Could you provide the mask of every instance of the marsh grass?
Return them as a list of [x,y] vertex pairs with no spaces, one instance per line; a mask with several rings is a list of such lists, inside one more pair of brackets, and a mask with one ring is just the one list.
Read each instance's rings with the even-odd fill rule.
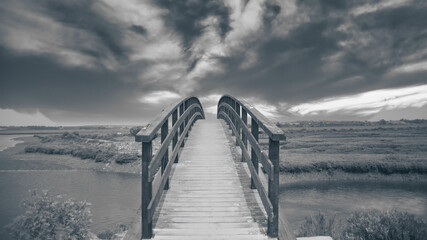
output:
[[[69,155],[83,159],[91,159],[97,162],[109,163],[113,161],[118,164],[125,164],[138,160],[138,151],[134,147],[130,141],[132,138],[112,133],[108,134],[88,134],[82,135],[77,132],[65,132],[61,135],[41,136],[37,136],[40,140],[40,142],[25,147],[25,152],[30,153],[57,154],[55,155]],[[118,146],[128,143],[128,148],[124,150],[120,150]]]
[[[338,171],[348,173],[373,173],[386,175],[397,174],[427,174],[427,121],[403,121],[386,122],[304,122],[278,125],[285,131],[287,140],[281,144],[280,153],[280,172],[291,174],[324,172],[331,173]],[[268,150],[268,139],[260,137],[260,141],[264,150]]]
[[353,213],[345,219],[339,219],[335,216],[329,216],[319,212],[319,213],[305,218],[305,222],[301,225],[297,235],[302,237],[317,236],[330,236],[336,240],[346,239],[361,240],[423,240],[427,235],[427,224],[422,220],[408,213],[399,212],[395,210],[384,212],[377,210],[371,210],[367,211],[361,211]]

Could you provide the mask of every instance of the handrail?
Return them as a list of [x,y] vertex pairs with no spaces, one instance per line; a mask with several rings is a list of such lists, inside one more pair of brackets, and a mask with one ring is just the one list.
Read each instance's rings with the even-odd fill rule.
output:
[[[152,228],[152,219],[156,208],[161,198],[163,191],[169,189],[169,177],[173,163],[177,163],[180,147],[184,147],[185,137],[188,137],[188,133],[196,120],[200,119],[204,119],[205,115],[201,104],[198,98],[194,97],[188,97],[183,99],[176,104],[172,104],[164,109],[148,126],[140,131],[135,137],[135,141],[142,142],[142,168],[141,215],[142,219],[141,226],[142,239],[149,239],[153,237]],[[159,129],[161,132],[161,146],[157,152],[153,157],[152,150],[152,142],[158,134]],[[161,170],[161,175],[157,175],[160,177],[160,183],[157,189],[153,190],[153,182],[160,168]],[[171,158],[169,158],[169,146],[172,142],[172,151]],[[172,121],[172,127],[169,131],[169,117]]]
[[[282,219],[279,219],[279,150],[280,140],[285,140],[286,138],[283,131],[247,102],[243,100],[239,100],[229,95],[223,95],[218,102],[217,114],[217,118],[223,118],[232,131],[232,135],[236,136],[236,145],[240,146],[242,153],[242,161],[246,161],[251,175],[251,188],[256,188],[267,214],[268,220],[268,226],[267,233],[269,237],[283,236],[283,233],[278,234],[279,230],[279,220],[282,225]],[[268,157],[259,144],[258,135],[259,137],[259,127],[268,135],[269,140]],[[268,177],[268,190],[265,189],[258,173],[259,163],[261,163]],[[248,113],[251,118],[250,130],[248,124]],[[249,157],[248,148],[248,142],[249,141],[251,150],[251,154]],[[288,239],[295,239],[291,232]]]

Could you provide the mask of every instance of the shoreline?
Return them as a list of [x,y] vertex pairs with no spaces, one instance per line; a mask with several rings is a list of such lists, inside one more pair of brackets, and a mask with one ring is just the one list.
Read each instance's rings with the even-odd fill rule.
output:
[[[37,153],[27,153],[24,151],[25,147],[39,140],[32,136],[16,137],[16,139],[20,141],[13,146],[6,149],[0,152],[0,157],[6,156],[14,160],[27,161],[33,161],[42,162],[48,165],[52,164],[65,167],[62,169],[73,170],[90,170],[102,172],[126,173],[131,174],[141,174],[141,162],[137,161],[130,163],[121,165],[114,162],[108,163],[98,163],[92,160],[86,159],[82,159],[68,155],[61,155]],[[379,173],[348,173],[337,170],[338,171],[326,171],[303,173],[292,173],[292,174],[281,172],[280,175],[280,185],[283,186],[307,183],[318,181],[390,181],[427,183],[427,175],[417,174],[393,174],[387,175]],[[237,148],[233,146],[232,151],[236,156],[240,154]]]
[[[141,174],[141,167],[140,161],[121,165],[114,162],[108,163],[98,163],[93,160],[86,159],[82,159],[68,155],[45,154],[41,153],[26,153],[24,149],[27,146],[39,140],[31,135],[27,137],[21,137],[21,142],[0,152],[0,158],[7,158],[13,160],[33,162],[41,163],[46,166],[54,165],[53,168],[48,167],[48,170],[89,170],[101,172],[127,173],[130,174]],[[27,169],[15,169],[18,170],[29,170]]]

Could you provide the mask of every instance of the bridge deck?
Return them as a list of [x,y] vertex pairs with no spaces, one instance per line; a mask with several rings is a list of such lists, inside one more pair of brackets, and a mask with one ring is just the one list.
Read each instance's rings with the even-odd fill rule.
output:
[[233,159],[229,141],[220,120],[214,119],[207,119],[196,122],[185,145],[180,156],[179,163],[175,165],[171,178],[169,190],[165,192],[153,220],[154,239],[269,239],[266,235],[267,225],[267,220],[258,195],[255,190],[250,189],[250,179],[246,165],[238,160]]

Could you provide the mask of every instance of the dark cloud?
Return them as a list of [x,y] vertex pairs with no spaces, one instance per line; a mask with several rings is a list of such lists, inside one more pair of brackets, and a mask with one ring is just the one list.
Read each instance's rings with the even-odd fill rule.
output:
[[[406,62],[407,57],[426,47],[427,37],[423,24],[427,21],[426,8],[414,5],[380,9],[371,13],[354,16],[350,14],[351,9],[362,4],[358,5],[354,2],[338,1],[299,1],[298,15],[305,15],[312,20],[300,24],[295,27],[285,36],[278,37],[265,31],[265,38],[261,41],[253,44],[249,49],[256,49],[257,61],[250,69],[243,69],[239,66],[247,57],[244,51],[229,57],[221,58],[222,66],[226,69],[221,76],[213,76],[203,80],[201,91],[211,91],[219,86],[218,93],[222,91],[241,96],[255,96],[261,99],[267,99],[270,103],[285,102],[292,104],[333,96],[357,93],[376,89],[405,86],[413,84],[425,83],[425,73],[409,73],[402,82],[402,76],[391,77],[386,74],[395,67]],[[340,26],[351,24],[348,30],[339,30]],[[346,42],[350,42],[356,46],[342,46]],[[267,11],[271,11],[271,7],[267,6]],[[363,43],[369,40],[370,44]],[[353,78],[351,82],[347,80]]]
[[129,28],[133,31],[139,34],[144,35],[148,32],[147,31],[143,26],[137,25],[133,25]]
[[143,86],[135,82],[126,81],[126,78],[134,78],[136,74],[129,69],[127,73],[104,70],[94,70],[78,68],[71,68],[60,65],[50,58],[42,56],[29,56],[15,55],[0,47],[0,80],[0,108],[9,108],[25,112],[33,112],[35,108],[40,110],[49,117],[51,112],[54,116],[57,111],[66,112],[61,116],[56,116],[56,120],[72,122],[76,116],[86,116],[86,120],[92,118],[133,119],[145,120],[150,118],[147,114],[152,116],[156,111],[152,109],[143,109],[144,105],[134,100],[139,97],[144,90]]
[[[113,53],[116,58],[125,60],[129,51],[122,43],[122,29],[92,9],[94,2],[80,1],[67,2],[59,1],[49,1],[46,3],[46,11],[48,11],[47,15],[51,17],[56,21],[61,23],[67,26],[83,30],[94,34],[97,38],[97,40],[111,52]],[[98,50],[97,55],[102,55],[103,48]],[[88,49],[87,49],[80,50],[87,53]]]
[[173,26],[173,29],[182,35],[184,48],[188,49],[191,45],[194,39],[200,36],[203,32],[204,27],[200,22],[210,16],[219,17],[218,31],[221,37],[224,37],[231,29],[229,22],[230,10],[222,2],[218,1],[203,0],[199,1],[185,0],[181,1],[169,0],[154,1],[159,6],[168,10],[168,13],[164,16],[167,23]]
[[[0,77],[0,108],[10,108],[21,111],[32,111],[39,109],[50,118],[62,120],[69,118],[149,119],[158,111],[157,107],[137,101],[145,94],[155,90],[186,93],[202,96],[212,93],[226,93],[246,97],[254,97],[273,103],[297,104],[322,98],[359,93],[371,90],[421,84],[425,83],[426,71],[416,69],[401,71],[402,67],[427,61],[427,34],[425,30],[427,3],[422,1],[390,6],[381,5],[382,1],[300,0],[293,6],[293,2],[269,0],[259,6],[255,2],[243,1],[241,7],[219,1],[191,1],[158,0],[148,2],[156,8],[138,21],[129,21],[127,15],[113,16],[112,6],[102,2],[75,1],[71,2],[45,1],[14,5],[14,1],[7,2],[0,9]],[[215,28],[217,35],[212,38],[204,22],[208,17],[215,17],[219,22],[210,26]],[[28,18],[21,19],[16,7],[27,6],[22,12],[28,11]],[[40,28],[40,32],[31,32],[33,26]],[[45,30],[50,26],[56,27],[54,31]],[[197,40],[205,36],[203,44]],[[31,20],[39,21],[32,25]],[[45,21],[44,17],[54,22]],[[347,118],[338,114],[341,119]]]

